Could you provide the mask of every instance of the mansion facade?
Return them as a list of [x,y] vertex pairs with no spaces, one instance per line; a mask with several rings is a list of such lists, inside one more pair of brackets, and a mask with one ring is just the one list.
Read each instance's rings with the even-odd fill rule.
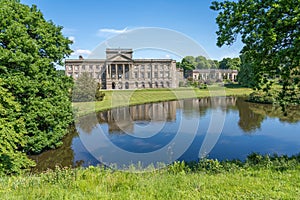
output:
[[133,49],[106,49],[106,59],[85,59],[81,56],[77,59],[67,59],[65,62],[65,71],[66,75],[74,77],[75,80],[84,72],[88,73],[101,84],[102,89],[127,89],[150,88],[175,88],[179,86],[179,81],[183,80],[183,75],[182,71],[176,69],[176,61],[171,59],[132,59]]

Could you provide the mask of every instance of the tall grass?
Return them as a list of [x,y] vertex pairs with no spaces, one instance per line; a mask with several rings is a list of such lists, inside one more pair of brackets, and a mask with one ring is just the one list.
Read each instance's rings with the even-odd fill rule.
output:
[[300,195],[300,169],[299,165],[300,161],[300,156],[289,157],[285,156],[262,156],[258,154],[251,154],[245,162],[235,161],[226,161],[220,162],[216,160],[211,160],[205,159],[198,162],[191,163],[177,162],[164,169],[145,173],[135,173],[116,171],[101,167],[90,167],[86,169],[71,169],[67,168],[50,171],[39,174],[25,174],[14,177],[4,177],[0,178],[0,193],[1,199],[299,199]]

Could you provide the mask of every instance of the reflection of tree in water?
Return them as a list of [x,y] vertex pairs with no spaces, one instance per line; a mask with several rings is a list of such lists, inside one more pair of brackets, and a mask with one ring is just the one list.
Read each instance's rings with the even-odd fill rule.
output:
[[57,149],[47,151],[38,155],[30,156],[29,157],[35,161],[37,165],[36,166],[33,170],[34,171],[45,171],[48,169],[54,169],[56,165],[57,166],[64,167],[64,166],[68,166],[72,167],[73,166],[74,154],[72,148],[72,142],[75,137],[78,137],[78,134],[74,126],[73,126],[69,128],[69,133],[64,137],[63,141],[63,145]]
[[94,113],[91,114],[87,115],[86,115],[79,118],[78,117],[78,122],[77,124],[81,130],[82,129],[85,133],[90,134],[92,132],[93,128],[95,128],[96,127],[98,123],[98,119]]
[[239,111],[239,115],[240,119],[238,123],[238,124],[242,130],[246,132],[250,132],[255,131],[255,130],[260,128],[261,126],[262,121],[265,119],[265,115],[257,113],[255,113],[251,108],[253,105],[251,103],[244,101],[246,100],[242,98],[238,98],[236,102],[237,107]]
[[286,108],[286,116],[282,111],[282,110],[280,106],[276,106],[259,104],[251,104],[251,105],[250,109],[254,112],[258,114],[259,114],[273,118],[279,118],[280,121],[285,122],[292,123],[296,123],[300,121],[300,111],[299,113],[300,106],[291,106]]
[[296,123],[300,121],[300,111],[299,113],[300,106],[291,106],[287,108],[287,112],[285,116],[280,107],[278,106],[274,106],[270,104],[263,104],[251,103],[244,101],[245,100],[240,98],[237,100],[237,104],[239,111],[240,118],[239,125],[245,132],[250,132],[255,130],[261,127],[261,124],[266,117],[277,118],[279,118],[280,121],[285,122],[292,123]]

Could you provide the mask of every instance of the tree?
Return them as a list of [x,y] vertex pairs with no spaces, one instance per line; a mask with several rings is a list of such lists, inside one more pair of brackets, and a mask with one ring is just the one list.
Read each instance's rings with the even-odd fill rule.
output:
[[0,174],[20,173],[20,169],[26,168],[33,165],[34,163],[28,159],[26,155],[20,150],[24,147],[25,143],[24,138],[25,132],[25,128],[24,119],[20,116],[20,112],[21,106],[15,100],[11,93],[10,93],[4,88],[2,86],[3,82],[0,78]]
[[281,81],[282,88],[276,96],[281,105],[285,105],[287,102],[292,103],[299,103],[300,95],[299,88],[300,80],[299,76],[300,72],[300,58],[299,54],[300,50],[300,0],[240,0],[236,1],[212,2],[211,9],[219,12],[216,21],[218,25],[218,29],[217,33],[218,37],[217,46],[230,45],[234,42],[239,34],[244,45],[241,52],[243,54],[247,53],[245,63],[251,63],[251,69],[253,72],[255,81],[254,89],[261,90],[266,92],[270,91],[271,86],[274,82],[274,77],[279,76]]
[[86,72],[83,72],[75,82],[75,84],[73,90],[73,101],[76,102],[84,102],[95,101],[99,101],[103,100],[104,95],[105,94],[100,91],[100,83],[97,83],[95,79],[90,76],[90,73]]
[[256,83],[255,82],[255,75],[253,71],[253,62],[249,62],[249,59],[246,58],[247,54],[244,54],[240,56],[241,60],[240,71],[239,69],[238,78],[237,76],[239,84],[246,87],[252,87],[250,88],[256,87],[254,86],[258,84]]
[[[46,149],[54,148],[62,144],[61,140],[67,132],[67,128],[73,120],[72,116],[71,99],[70,91],[73,85],[72,79],[66,76],[59,74],[55,69],[55,65],[63,65],[62,60],[72,52],[69,46],[72,42],[63,36],[61,32],[62,26],[57,26],[50,21],[46,21],[43,17],[42,13],[34,6],[30,7],[22,4],[17,0],[0,0],[1,7],[0,12],[0,77],[2,80],[2,86],[6,94],[11,94],[15,102],[19,106],[17,119],[24,121],[24,131],[17,129],[11,129],[9,136],[22,135],[23,140],[22,144],[17,148],[27,153],[38,153]],[[11,137],[11,142],[16,141]]]
[[219,67],[220,69],[224,69],[239,70],[240,68],[240,66],[241,62],[239,58],[223,58],[219,63]]

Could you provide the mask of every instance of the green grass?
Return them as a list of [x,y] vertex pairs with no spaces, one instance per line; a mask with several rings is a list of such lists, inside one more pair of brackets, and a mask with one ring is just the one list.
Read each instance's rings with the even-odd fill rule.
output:
[[184,172],[186,171],[172,172],[165,170],[156,171],[145,173],[133,173],[109,170],[98,167],[90,167],[86,169],[66,169],[32,175],[22,175],[15,177],[6,177],[0,178],[0,196],[2,200],[11,199],[15,200],[20,199],[80,199],[114,199],[112,200],[134,199],[210,199],[299,199],[300,195],[300,168],[281,171],[269,169],[240,168],[233,171],[225,171],[220,173],[200,172]]
[[189,88],[169,89],[154,89],[132,90],[122,90],[108,91],[104,91],[105,96],[103,101],[95,102],[87,102],[73,103],[74,110],[75,110],[77,115],[84,115],[89,113],[101,111],[120,106],[134,105],[148,103],[189,98],[196,98],[214,96],[235,96],[248,95],[253,91],[248,88],[231,88],[211,86],[207,89],[193,89]]

